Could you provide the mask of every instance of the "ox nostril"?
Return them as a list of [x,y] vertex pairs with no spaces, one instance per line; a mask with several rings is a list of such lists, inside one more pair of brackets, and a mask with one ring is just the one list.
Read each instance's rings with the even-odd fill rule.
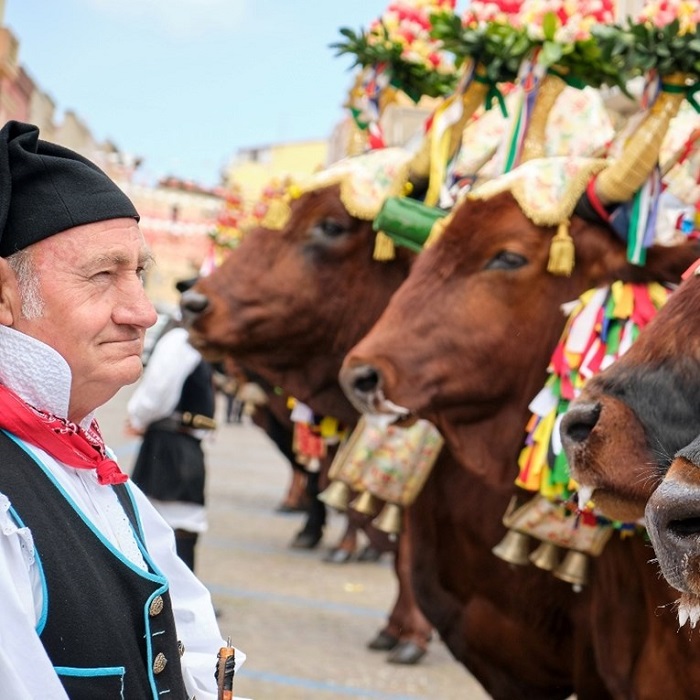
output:
[[376,390],[380,383],[380,373],[373,367],[365,365],[354,369],[351,383],[353,390],[359,393],[369,393]]
[[182,294],[180,306],[184,317],[195,317],[201,314],[209,305],[209,300],[205,295],[193,290],[188,290]]
[[683,519],[677,519],[669,521],[668,526],[669,532],[674,536],[680,538],[690,537],[697,538],[700,534],[700,516],[696,516]]
[[562,438],[565,442],[578,443],[583,443],[588,439],[600,416],[601,408],[599,403],[582,403],[572,405],[567,411],[562,419],[561,428],[561,434]]

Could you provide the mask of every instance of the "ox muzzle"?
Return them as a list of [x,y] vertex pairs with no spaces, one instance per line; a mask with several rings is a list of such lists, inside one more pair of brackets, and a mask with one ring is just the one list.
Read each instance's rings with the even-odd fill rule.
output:
[[190,289],[183,293],[180,300],[180,306],[183,324],[188,328],[204,313],[209,306],[209,300],[207,296],[193,289]]

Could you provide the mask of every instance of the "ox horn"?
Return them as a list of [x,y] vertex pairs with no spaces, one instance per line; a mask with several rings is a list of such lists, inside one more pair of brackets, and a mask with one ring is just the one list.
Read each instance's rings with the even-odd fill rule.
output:
[[560,565],[553,571],[554,576],[559,579],[572,584],[575,591],[579,592],[588,581],[588,557],[585,553],[575,550],[569,550]]
[[325,490],[318,494],[318,499],[330,506],[340,511],[347,510],[350,499],[351,492],[348,485],[341,481],[333,481]]
[[662,144],[672,118],[676,116],[686,95],[686,75],[681,73],[676,73],[665,78],[658,96],[639,126],[625,143],[622,155],[610,166],[598,175],[595,185],[596,195],[604,205],[628,201],[643,185],[658,162]]
[[[429,184],[424,200],[425,205],[435,206],[438,202],[447,164],[457,151],[462,141],[462,134],[469,120],[480,106],[485,102],[490,85],[482,76],[486,71],[478,65],[472,74],[469,66],[460,85],[455,92],[444,100],[433,113],[431,128],[424,138],[422,144],[410,163],[410,179],[414,181],[427,179]],[[455,121],[449,123],[453,113],[459,114]],[[446,124],[446,128],[439,129],[440,124]]]
[[537,92],[527,130],[523,140],[522,153],[520,159],[521,163],[546,156],[546,129],[549,116],[556,101],[567,85],[563,79],[553,73],[547,73],[542,80]]
[[516,530],[510,529],[500,543],[491,550],[497,557],[509,563],[517,565],[528,565],[530,561],[529,556],[529,536]]

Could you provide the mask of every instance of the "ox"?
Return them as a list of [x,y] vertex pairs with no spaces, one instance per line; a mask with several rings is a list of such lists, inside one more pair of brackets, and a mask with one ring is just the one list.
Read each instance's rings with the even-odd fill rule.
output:
[[[182,300],[184,317],[190,322],[191,342],[208,356],[232,354],[241,365],[265,378],[269,384],[281,387],[320,414],[333,416],[349,427],[357,422],[358,415],[341,390],[336,377],[345,354],[379,316],[394,291],[406,277],[415,254],[399,247],[393,260],[383,263],[373,259],[375,236],[371,222],[352,217],[342,203],[338,185],[308,191],[293,203],[290,220],[281,232],[259,229],[252,231],[218,269],[198,283]],[[405,572],[408,553],[400,547],[406,538],[399,538],[399,555],[395,559],[400,591],[387,625],[370,644],[371,648],[387,648],[396,645],[388,659],[398,663],[415,663],[425,652],[432,630],[415,603]],[[376,549],[395,548],[384,534],[372,528],[365,529]]]
[[[697,254],[690,246],[650,250],[646,269],[627,264],[623,244],[605,227],[573,216],[569,231],[575,243],[576,263],[571,277],[554,276],[545,270],[553,230],[532,224],[509,191],[486,201],[464,201],[436,244],[424,252],[372,331],[347,355],[340,380],[360,410],[389,413],[401,407],[405,420],[415,414],[436,423],[461,465],[448,469],[438,463],[411,509],[411,534],[414,553],[413,581],[420,604],[456,657],[465,663],[494,697],[562,697],[562,685],[582,698],[621,698],[697,697],[700,662],[691,662],[693,651],[686,639],[679,638],[655,606],[671,599],[647,564],[645,545],[612,540],[594,565],[592,585],[578,595],[551,575],[530,567],[514,572],[490,553],[505,531],[500,519],[511,495],[530,402],[544,383],[548,361],[566,321],[559,307],[591,287],[619,279],[632,282],[676,280]],[[672,671],[682,658],[682,674]]]
[[562,438],[574,475],[581,484],[591,491],[597,507],[613,517],[641,518],[646,510],[646,522],[662,570],[669,582],[685,594],[681,600],[681,621],[697,621],[700,602],[698,527],[700,512],[700,492],[697,466],[700,462],[696,437],[700,430],[700,329],[696,329],[700,299],[700,277],[696,274],[688,277],[625,355],[609,368],[589,381],[562,421]]

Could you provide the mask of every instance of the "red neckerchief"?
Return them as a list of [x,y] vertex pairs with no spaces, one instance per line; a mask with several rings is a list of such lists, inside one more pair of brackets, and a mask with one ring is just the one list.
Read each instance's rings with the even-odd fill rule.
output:
[[128,478],[120,469],[116,462],[109,457],[97,423],[94,419],[89,429],[85,430],[76,424],[30,406],[6,386],[0,385],[0,428],[33,445],[42,449],[59,461],[69,466],[84,469],[96,469],[98,482],[103,485],[124,483]]

